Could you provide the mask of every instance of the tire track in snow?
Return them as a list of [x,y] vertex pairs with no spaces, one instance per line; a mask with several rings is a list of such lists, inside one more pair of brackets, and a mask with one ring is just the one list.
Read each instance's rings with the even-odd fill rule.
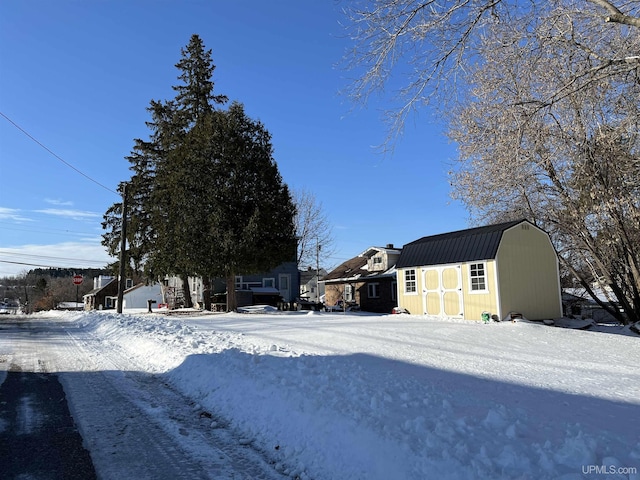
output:
[[60,374],[73,413],[93,458],[99,477],[106,479],[134,478],[145,479],[213,478],[271,480],[283,478],[264,457],[224,427],[225,422],[212,416],[162,382],[160,378],[145,372],[115,344],[108,349],[84,329],[65,329],[67,340],[56,348],[68,350],[61,356],[74,361],[76,371]]

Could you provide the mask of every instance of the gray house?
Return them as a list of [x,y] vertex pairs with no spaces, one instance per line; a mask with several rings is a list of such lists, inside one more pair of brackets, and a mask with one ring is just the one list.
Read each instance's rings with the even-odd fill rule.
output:
[[[296,262],[286,262],[265,273],[246,275],[239,275],[235,277],[235,290],[238,307],[254,305],[270,305],[285,309],[293,308],[294,303],[299,294],[300,284],[299,274]],[[181,306],[181,299],[189,293],[194,306],[204,306],[203,284],[202,277],[189,277],[188,293],[184,288],[180,279],[176,277],[168,277],[164,283],[164,299],[170,308],[176,308]],[[226,311],[226,292],[227,288],[225,279],[212,279],[211,285],[212,309],[218,311]]]

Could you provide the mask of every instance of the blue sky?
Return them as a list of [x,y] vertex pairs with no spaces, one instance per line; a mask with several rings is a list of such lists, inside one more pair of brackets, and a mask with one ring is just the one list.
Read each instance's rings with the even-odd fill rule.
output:
[[[225,2],[203,1],[0,1],[0,113],[0,172],[0,276],[15,275],[37,265],[99,268],[110,261],[100,244],[102,214],[119,199],[115,193],[118,183],[131,177],[126,159],[136,138],[146,138],[149,100],[173,98],[172,85],[178,84],[176,64],[192,33],[199,34],[213,55],[215,91],[243,103],[249,115],[262,121],[272,134],[276,160],[287,185],[312,192],[332,224],[335,254],[322,265],[330,268],[372,246],[402,245],[423,236],[466,228],[468,215],[460,205],[450,200],[446,173],[456,152],[442,133],[442,128],[426,109],[408,125],[392,154],[382,155],[373,147],[383,141],[387,132],[380,112],[388,99],[382,96],[363,109],[338,93],[348,85],[350,73],[339,65],[346,50],[352,47],[341,24],[343,3],[334,1],[260,0]],[[32,139],[12,124],[6,117],[28,133]]]

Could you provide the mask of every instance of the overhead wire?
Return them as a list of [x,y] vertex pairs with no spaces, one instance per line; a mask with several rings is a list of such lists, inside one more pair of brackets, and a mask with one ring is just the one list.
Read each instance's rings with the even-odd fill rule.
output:
[[66,161],[42,143],[34,137],[10,118],[0,110],[0,116],[3,117],[26,136],[62,163],[87,179],[92,182],[106,190],[119,196],[119,193],[106,186],[94,179]]
[[94,237],[99,234],[95,232],[84,232],[62,229],[40,228],[24,228],[16,227],[8,222],[0,221],[0,225],[2,228],[2,230],[7,230],[23,232],[38,233],[43,233],[51,235],[59,235],[68,236],[70,235],[78,237]]
[[29,254],[17,251],[0,250],[0,256],[14,256],[27,257],[36,260],[43,260],[47,261],[56,260],[75,261],[82,262],[98,263],[102,263],[102,261],[96,260],[92,260],[72,258],[68,257],[57,256],[43,255],[33,254]]
[[[5,264],[21,265],[34,267],[49,268],[66,268],[60,265],[51,265],[57,263],[62,263],[75,262],[85,264],[93,264],[100,267],[104,266],[105,261],[69,258],[28,254],[20,252],[16,252],[0,251],[0,255],[7,259],[0,259],[0,263]],[[0,111],[0,115],[23,134],[63,164],[88,180],[111,193],[120,196],[119,193],[99,182],[70,163],[65,160],[37,139],[8,116],[4,112]],[[84,234],[76,233],[79,236]]]
[[[0,263],[3,264],[20,265],[45,268],[67,268],[69,262],[86,265],[95,265],[95,268],[102,268],[107,262],[99,260],[92,260],[40,255],[31,254],[27,254],[19,252],[14,252],[0,251]],[[25,261],[19,261],[16,259],[23,260]]]

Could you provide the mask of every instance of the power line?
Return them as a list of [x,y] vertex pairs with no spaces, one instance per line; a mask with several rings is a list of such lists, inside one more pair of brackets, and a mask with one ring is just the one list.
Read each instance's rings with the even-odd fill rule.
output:
[[[5,263],[10,264],[30,266],[34,266],[46,268],[68,268],[66,267],[61,267],[58,265],[46,265],[42,263],[33,263],[13,261],[4,260],[0,260],[0,263]],[[90,262],[96,265],[104,266],[107,262],[93,261],[79,260],[75,260],[76,262],[81,263]]]
[[[101,260],[93,260],[81,259],[65,257],[30,254],[19,252],[6,251],[0,250],[0,256],[4,257],[26,259],[26,261],[37,262],[41,261],[44,262],[72,262],[85,263],[102,264],[105,262]],[[5,263],[10,263],[32,265],[34,264],[20,262],[12,260],[4,260],[0,259],[0,262]]]
[[92,182],[105,189],[106,190],[119,196],[119,194],[113,190],[87,175],[80,170],[63,159],[39,141],[2,112],[0,110],[0,115],[6,119],[9,122],[16,128],[33,141],[65,165]]
[[2,226],[2,231],[7,230],[24,232],[37,233],[43,233],[53,235],[62,235],[67,236],[72,235],[82,237],[94,237],[100,235],[95,232],[83,232],[70,230],[56,229],[43,229],[19,228],[8,222],[0,221],[0,226]]
[[60,264],[56,265],[52,265],[45,263],[40,263],[20,262],[16,261],[0,260],[0,264],[20,265],[23,266],[45,268],[55,269],[76,268],[97,268],[95,269],[105,268],[109,264],[106,262],[91,261],[94,265],[93,267],[83,266],[77,265],[80,264],[87,265],[85,261],[79,260],[75,261],[79,264],[73,265],[67,265],[61,266]]

